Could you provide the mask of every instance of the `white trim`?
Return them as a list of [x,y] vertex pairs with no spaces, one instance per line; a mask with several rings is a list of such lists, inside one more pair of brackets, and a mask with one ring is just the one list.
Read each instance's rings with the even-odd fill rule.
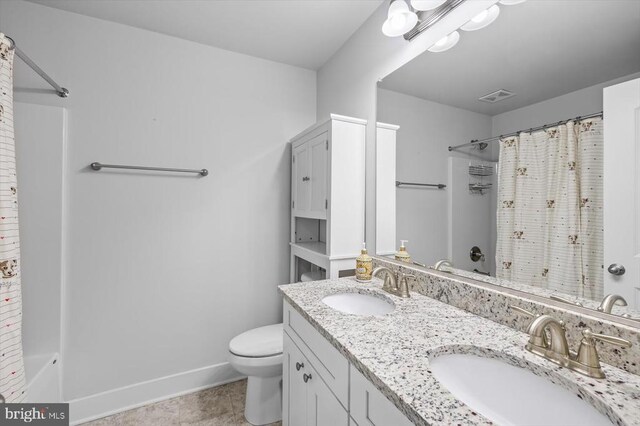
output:
[[228,362],[204,367],[138,383],[84,397],[68,401],[70,405],[70,425],[75,425],[164,400],[176,397],[208,388],[239,380],[245,376],[234,370]]
[[331,121],[340,121],[362,125],[366,125],[368,120],[352,117],[335,114],[329,114],[329,118],[318,122],[312,125],[293,137],[288,141],[292,143],[318,128],[326,124]]
[[382,128],[386,129],[393,130],[397,131],[400,127],[399,125],[389,124],[390,123],[377,122],[377,128]]
[[336,114],[330,114],[330,119],[333,120],[338,121],[342,121],[350,123],[362,125],[366,125],[368,121],[365,119],[363,119],[347,116]]

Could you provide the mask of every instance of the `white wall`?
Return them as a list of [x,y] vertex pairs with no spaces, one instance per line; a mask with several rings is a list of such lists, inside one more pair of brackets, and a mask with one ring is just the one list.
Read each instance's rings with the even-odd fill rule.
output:
[[[477,113],[383,89],[378,89],[378,119],[383,122],[399,125],[396,142],[396,176],[399,181],[448,184],[449,170],[448,159],[451,154],[446,147],[466,142],[473,139],[489,137],[491,130],[491,117]],[[411,187],[401,187],[396,189],[396,235],[398,240],[403,239],[409,240],[408,249],[414,260],[423,263],[432,264],[441,259],[447,258],[449,254],[448,230],[449,216],[447,195],[452,189],[450,185],[445,190]]]
[[[624,77],[602,83],[518,109],[493,116],[492,133],[495,136],[559,121],[582,115],[602,111],[603,105],[603,88],[639,77],[640,73],[636,73]],[[498,150],[494,150],[497,158]],[[497,145],[494,141],[493,145]]]
[[[280,320],[280,305],[276,285],[288,282],[288,261],[290,178],[288,139],[316,121],[316,74],[311,71],[242,55],[154,33],[20,1],[0,2],[0,30],[13,37],[21,48],[72,93],[66,101],[41,90],[49,88],[19,61],[16,66],[16,99],[34,103],[61,105],[68,109],[68,208],[65,255],[66,281],[63,337],[64,396],[67,400],[190,370],[226,362],[228,340],[241,331]],[[209,169],[209,177],[108,171],[94,172],[86,168],[92,161]]]
[[367,140],[366,237],[370,252],[375,252],[375,159],[376,85],[377,81],[422,53],[440,38],[456,29],[478,13],[498,0],[473,0],[462,4],[443,19],[410,43],[400,37],[388,38],[382,34],[381,27],[386,17],[389,2],[385,1],[376,11],[323,67],[318,72],[318,118],[326,117],[330,112],[368,119]]

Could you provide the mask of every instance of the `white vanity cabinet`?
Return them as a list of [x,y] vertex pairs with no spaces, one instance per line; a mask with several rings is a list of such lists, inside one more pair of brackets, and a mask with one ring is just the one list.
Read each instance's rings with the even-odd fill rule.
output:
[[289,304],[285,302],[283,311],[284,331],[283,368],[283,426],[344,426],[349,425],[372,426],[408,426],[413,424],[344,357],[341,353]]
[[318,426],[348,426],[348,414],[345,408],[339,402],[314,368],[312,363],[307,359],[285,331],[284,338],[284,347],[283,386],[287,390],[283,402],[283,425]]
[[303,273],[315,272],[319,268],[324,271],[327,278],[338,278],[341,271],[355,269],[355,258],[359,255],[364,236],[365,204],[365,152],[366,120],[332,114],[328,120],[318,123],[291,139],[292,154],[291,159],[291,267],[290,282],[297,282]]

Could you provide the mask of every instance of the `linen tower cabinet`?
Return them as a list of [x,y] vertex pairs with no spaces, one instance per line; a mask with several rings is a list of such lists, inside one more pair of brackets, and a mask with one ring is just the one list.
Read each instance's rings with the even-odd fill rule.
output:
[[298,282],[305,277],[314,279],[334,278],[351,274],[355,268],[355,259],[359,254],[364,240],[365,214],[365,148],[366,120],[332,114],[329,119],[314,125],[290,140],[292,146],[291,171],[291,235],[290,282]]

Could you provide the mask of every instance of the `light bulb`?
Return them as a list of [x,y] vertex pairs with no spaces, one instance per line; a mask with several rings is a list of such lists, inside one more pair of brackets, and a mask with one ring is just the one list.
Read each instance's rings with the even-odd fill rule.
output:
[[443,52],[450,49],[455,46],[458,42],[460,38],[460,34],[456,31],[453,32],[437,41],[436,43],[427,50],[431,52],[436,53]]
[[479,13],[475,16],[469,21],[465,24],[459,28],[465,31],[473,31],[481,29],[486,27],[496,20],[500,13],[500,7],[494,4],[489,8]]
[[432,10],[440,6],[446,2],[446,0],[411,0],[411,4],[414,9],[422,11]]
[[418,20],[417,14],[410,10],[407,4],[404,0],[395,0],[390,6],[388,12],[388,17],[382,27],[382,32],[387,36],[392,37],[401,36],[414,28]]

